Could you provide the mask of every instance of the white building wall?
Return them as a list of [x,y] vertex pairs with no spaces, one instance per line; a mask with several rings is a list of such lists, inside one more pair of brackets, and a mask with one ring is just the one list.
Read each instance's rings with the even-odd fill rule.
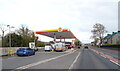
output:
[[112,38],[112,44],[117,44],[118,40],[118,34],[115,34]]
[[109,38],[108,40],[108,44],[112,44],[112,38]]

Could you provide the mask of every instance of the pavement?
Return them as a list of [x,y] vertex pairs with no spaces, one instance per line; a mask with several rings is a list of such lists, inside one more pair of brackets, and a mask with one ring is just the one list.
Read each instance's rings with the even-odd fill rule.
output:
[[5,53],[1,53],[3,54],[0,54],[0,56],[7,56],[9,54]]

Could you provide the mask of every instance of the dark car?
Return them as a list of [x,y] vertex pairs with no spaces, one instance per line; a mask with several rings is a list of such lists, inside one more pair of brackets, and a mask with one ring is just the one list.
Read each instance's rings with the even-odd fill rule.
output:
[[30,48],[19,48],[16,53],[18,56],[29,55],[35,55],[35,50],[34,50]]
[[83,47],[86,49],[88,49],[88,46]]
[[68,49],[71,49],[72,47],[73,46],[68,46]]
[[79,49],[80,49],[80,46],[75,46]]

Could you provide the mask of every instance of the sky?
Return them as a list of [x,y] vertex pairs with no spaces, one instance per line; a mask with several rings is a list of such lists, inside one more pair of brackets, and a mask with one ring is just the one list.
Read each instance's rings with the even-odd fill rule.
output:
[[[91,32],[92,29],[94,24],[99,23],[103,24],[106,28],[109,34],[110,33],[118,31],[118,1],[120,0],[0,0],[0,24],[4,24],[13,26],[16,27],[10,30],[15,31],[13,30],[18,29],[21,25],[22,24],[26,25],[30,30],[36,31],[47,30],[56,29],[60,27],[70,29],[73,33],[81,42],[86,43],[93,41],[90,37],[92,35]],[[44,36],[38,35],[37,35],[41,41],[50,41],[54,39],[52,39]],[[8,33],[8,31],[5,32]]]

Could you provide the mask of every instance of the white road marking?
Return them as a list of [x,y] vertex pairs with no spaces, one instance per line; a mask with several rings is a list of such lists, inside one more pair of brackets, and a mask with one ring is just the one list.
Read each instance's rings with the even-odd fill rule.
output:
[[109,60],[112,62],[119,66],[120,66],[120,64],[119,64],[116,62],[112,60]]
[[102,57],[107,58],[105,56],[101,55]]
[[[116,65],[120,66],[120,64],[108,58],[112,63],[116,64]],[[105,58],[106,58],[108,57],[102,56],[104,55],[98,54]],[[92,49],[91,48],[91,50],[92,50]],[[113,56],[113,58],[114,58],[114,57]]]
[[80,57],[81,52],[79,52],[77,56],[69,68],[69,70],[73,68],[74,64],[77,62],[79,55]]
[[59,58],[70,54],[74,52],[71,52],[60,56],[59,56],[48,59],[41,61],[40,61],[33,63],[23,66],[17,68],[13,70],[10,71],[20,71],[24,69],[26,69],[30,67],[38,65],[52,60],[57,59]]

